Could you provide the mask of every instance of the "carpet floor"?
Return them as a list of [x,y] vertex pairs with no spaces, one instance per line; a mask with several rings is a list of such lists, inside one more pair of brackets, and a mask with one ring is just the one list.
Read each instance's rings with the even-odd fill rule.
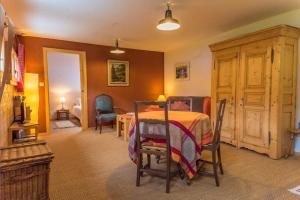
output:
[[177,200],[193,199],[198,200],[285,200],[300,199],[300,197],[288,192],[287,189],[300,185],[300,158],[295,156],[288,158],[290,159],[273,160],[267,157],[248,150],[240,150],[228,145],[222,145],[222,151],[224,171],[224,175],[220,177],[220,187],[216,187],[213,178],[200,176],[196,177],[190,186],[187,185],[177,177],[173,178],[171,182],[171,194],[165,194],[165,179],[148,176],[142,177],[140,187],[135,187],[136,173],[136,165],[129,160],[127,149],[127,143],[120,138],[117,138],[114,130],[107,128],[101,134],[93,129],[89,129],[79,133],[75,131],[62,132],[58,134],[45,135],[41,138],[48,141],[50,147],[55,154],[55,158],[51,165],[50,180],[50,196],[52,200],[100,200],[105,199],[112,200],[116,199],[125,200],[154,200],[156,199]]

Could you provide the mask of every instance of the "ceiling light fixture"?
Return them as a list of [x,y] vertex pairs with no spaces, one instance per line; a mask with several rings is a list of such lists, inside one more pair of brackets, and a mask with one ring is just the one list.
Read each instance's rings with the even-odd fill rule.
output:
[[121,54],[125,53],[125,51],[119,48],[119,39],[116,39],[115,42],[115,49],[111,50],[110,53],[117,54]]
[[167,10],[165,12],[165,18],[159,21],[159,24],[157,25],[157,29],[165,31],[170,31],[175,30],[180,28],[180,25],[178,20],[173,18],[172,15],[172,10],[171,12],[170,7],[171,3],[169,2],[167,2]]

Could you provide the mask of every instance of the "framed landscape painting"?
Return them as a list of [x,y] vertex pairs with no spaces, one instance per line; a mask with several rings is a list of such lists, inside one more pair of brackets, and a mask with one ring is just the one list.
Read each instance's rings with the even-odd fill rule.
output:
[[112,60],[108,60],[108,86],[129,86],[129,62],[127,61]]
[[175,65],[175,79],[178,80],[189,80],[190,78],[190,65],[187,61],[186,63],[179,63]]

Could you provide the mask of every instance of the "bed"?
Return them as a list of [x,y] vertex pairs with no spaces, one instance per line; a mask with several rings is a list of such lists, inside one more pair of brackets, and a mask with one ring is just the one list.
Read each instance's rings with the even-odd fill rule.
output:
[[82,110],[81,101],[77,101],[79,102],[76,102],[76,104],[74,104],[70,112],[71,112],[71,114],[77,118],[82,124]]

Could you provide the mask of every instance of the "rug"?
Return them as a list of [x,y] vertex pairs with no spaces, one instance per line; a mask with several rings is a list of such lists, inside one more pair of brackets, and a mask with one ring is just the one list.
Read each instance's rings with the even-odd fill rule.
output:
[[294,188],[288,190],[290,191],[290,192],[297,195],[300,195],[300,185]]
[[68,120],[65,120],[61,121],[57,121],[53,124],[55,124],[55,127],[53,128],[58,129],[69,128],[76,127],[76,125],[72,122]]

